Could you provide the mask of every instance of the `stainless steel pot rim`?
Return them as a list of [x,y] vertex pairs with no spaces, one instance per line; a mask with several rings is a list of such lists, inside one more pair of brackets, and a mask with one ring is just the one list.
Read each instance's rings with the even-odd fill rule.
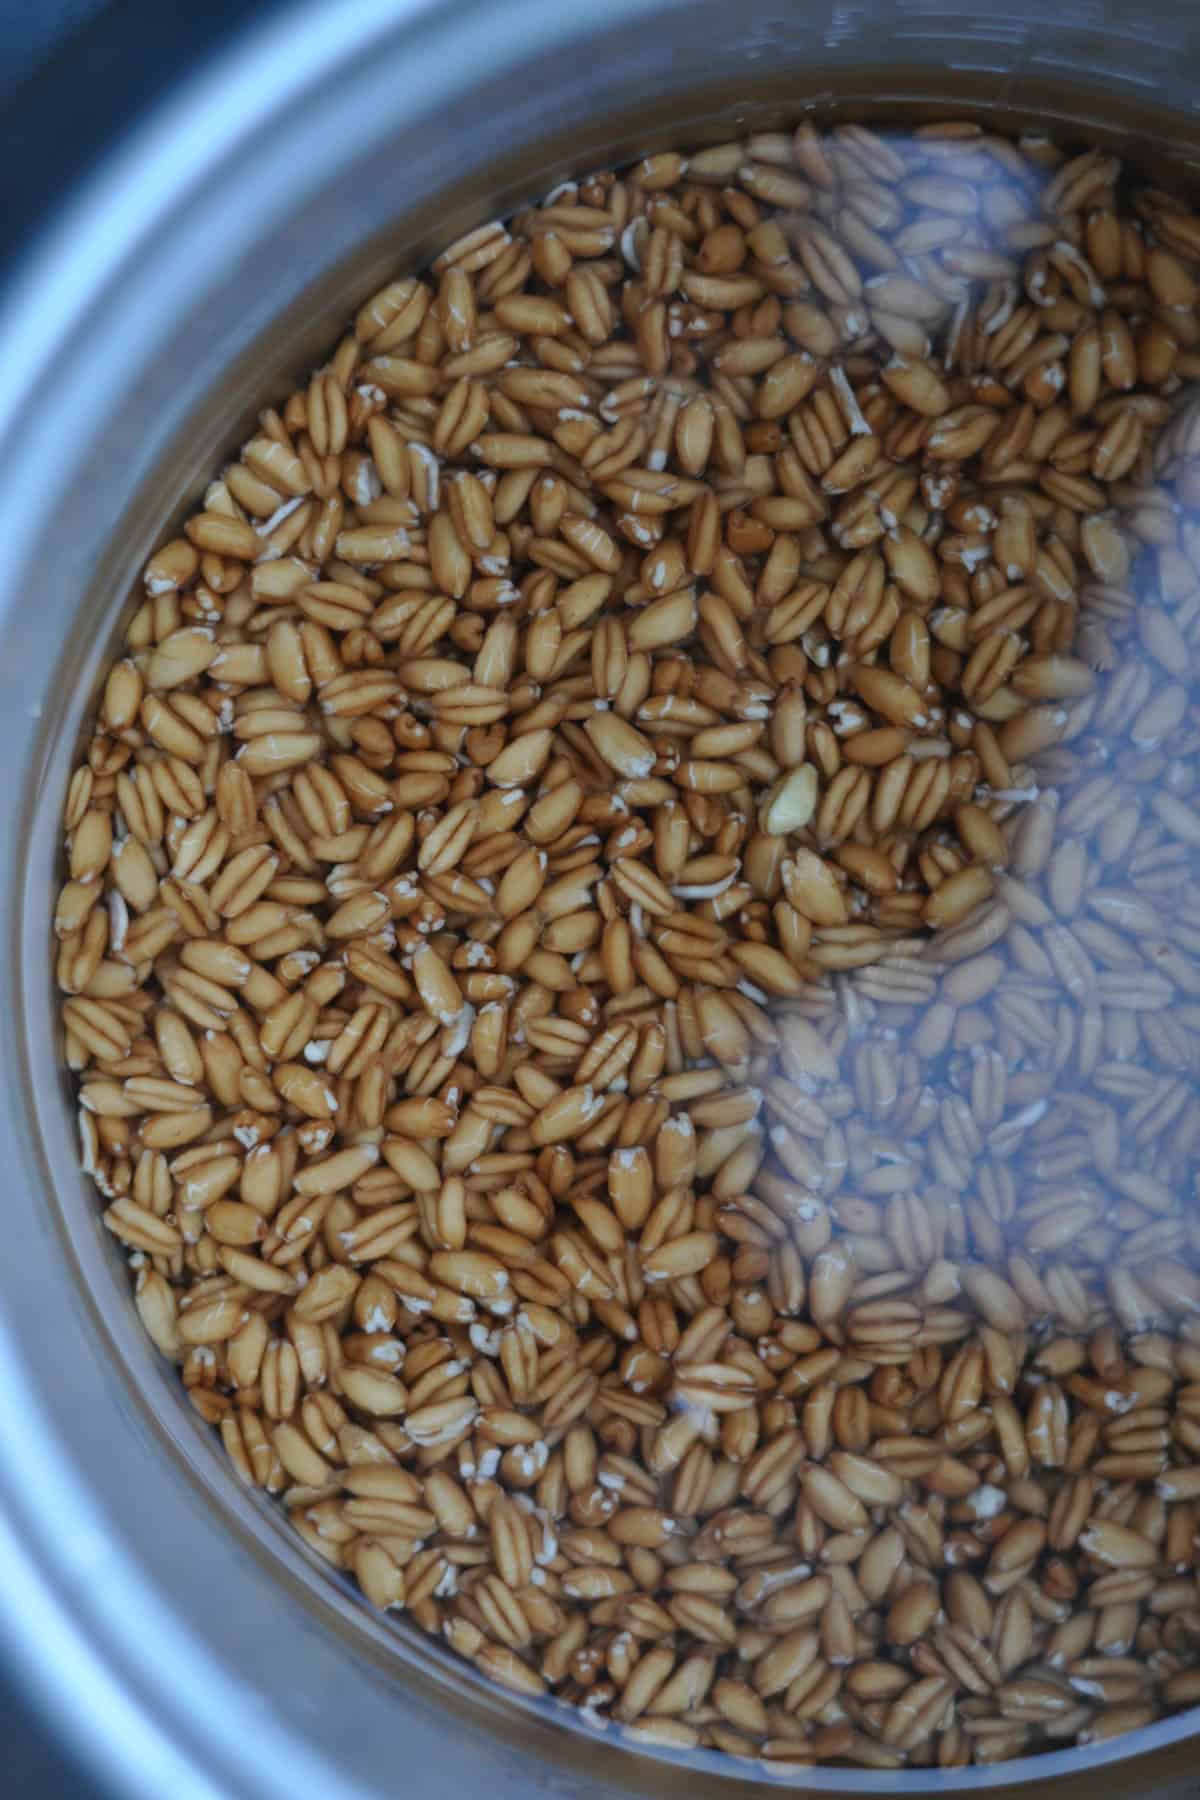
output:
[[[350,1800],[365,1793],[310,1744],[281,1729],[247,1688],[201,1650],[172,1605],[111,1542],[66,1442],[45,1431],[18,1337],[0,1315],[0,1633],[16,1666],[86,1762],[118,1791],[201,1800],[236,1790],[215,1784],[212,1767],[236,1768],[239,1745],[252,1741],[257,1762],[277,1758],[291,1788],[300,1780],[330,1800]],[[162,220],[245,142],[312,87],[326,87],[390,33],[415,32],[446,13],[440,0],[356,0],[352,8],[308,0],[259,28],[166,102],[90,181],[28,259],[0,322],[0,442],[34,417],[39,386],[64,342],[87,327],[86,296],[119,277]],[[947,1793],[1033,1783],[1105,1768],[1190,1737],[1193,1728],[1185,1714],[1110,1743],[964,1774],[874,1774],[855,1771],[805,1771],[809,1792],[900,1793],[918,1786]],[[476,22],[481,50],[518,59],[519,49],[496,34],[502,18],[540,45],[569,36],[579,20],[542,0],[468,0],[457,9],[460,24]],[[0,617],[16,613],[8,572],[21,566],[38,524],[36,496],[12,455],[0,500]],[[583,12],[603,13],[607,26],[680,10],[686,0],[599,0]],[[10,1016],[26,1017],[22,984],[41,978],[10,942],[4,977],[13,988]],[[10,1084],[50,1076],[23,1040],[10,1060]],[[46,1530],[39,1501],[50,1495],[71,1509],[72,1531],[64,1538]],[[30,906],[20,857],[12,858],[12,919]],[[5,818],[20,823],[22,795],[4,795]],[[38,752],[24,805],[31,803],[42,760]],[[0,672],[4,699],[20,688]],[[183,1688],[203,1693],[203,1708]]]

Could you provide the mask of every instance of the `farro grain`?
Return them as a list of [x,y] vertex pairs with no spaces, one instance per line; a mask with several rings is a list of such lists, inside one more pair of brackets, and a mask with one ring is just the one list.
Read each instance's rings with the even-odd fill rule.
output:
[[1107,1735],[1193,1701],[1197,1248],[1186,1205],[1200,1141],[1194,748],[1195,408],[1166,397],[1190,368],[1200,228],[1164,195],[1115,200],[1116,160],[982,135],[964,124],[894,140],[853,126],[772,134],[581,181],[380,290],[323,371],[262,424],[179,537],[157,553],[66,803],[66,877],[54,918],[67,1064],[79,1075],[84,1162],[134,1270],[137,1309],[242,1477],[280,1495],[309,1546],[511,1689],[559,1694],[653,1742],[781,1761],[960,1766]]

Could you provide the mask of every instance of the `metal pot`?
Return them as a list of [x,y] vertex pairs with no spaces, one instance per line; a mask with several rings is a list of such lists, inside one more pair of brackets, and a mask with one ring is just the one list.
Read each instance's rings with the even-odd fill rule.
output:
[[[0,796],[7,861],[4,890],[6,1252],[0,1283],[0,1631],[38,1701],[98,1776],[128,1795],[273,1797],[305,1790],[329,1800],[410,1791],[448,1800],[487,1784],[495,1794],[758,1793],[769,1783],[721,1762],[631,1753],[557,1714],[499,1695],[427,1638],[372,1613],[307,1554],[271,1505],[246,1492],[144,1336],[78,1165],[73,1109],[57,1064],[49,974],[49,932],[60,809],[80,721],[140,563],[257,410],[332,340],[349,308],[389,268],[419,265],[449,239],[577,171],[663,144],[718,140],[811,110],[1000,106],[1013,122],[1050,124],[1188,170],[1200,155],[1200,26],[1172,0],[1145,0],[1131,19],[1122,0],[1067,0],[1051,18],[1005,0],[587,0],[567,8],[545,0],[331,0],[287,9],[164,104],[81,190],[26,263],[1,332],[0,707],[9,773]],[[992,1770],[907,1775],[812,1771],[804,1792],[1004,1792],[1057,1780],[1063,1792],[1141,1793],[1191,1766],[1193,1721],[1186,1715],[1101,1746]]]

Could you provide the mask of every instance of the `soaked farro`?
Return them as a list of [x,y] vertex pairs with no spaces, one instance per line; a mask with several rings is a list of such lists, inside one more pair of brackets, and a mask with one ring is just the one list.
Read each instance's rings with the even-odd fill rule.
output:
[[213,482],[180,536],[156,551],[67,799],[64,881],[54,919],[66,1062],[78,1082],[84,1163],[132,1267],[138,1313],[244,1481],[280,1498],[309,1549],[513,1692],[571,1703],[637,1741],[781,1765],[960,1766],[1103,1739],[1200,1700],[1200,1236],[1200,900],[1199,525],[1200,224],[1181,201],[1128,180],[1116,158],[949,124],[903,136],[805,126],[581,179],[380,290],[330,357]]

